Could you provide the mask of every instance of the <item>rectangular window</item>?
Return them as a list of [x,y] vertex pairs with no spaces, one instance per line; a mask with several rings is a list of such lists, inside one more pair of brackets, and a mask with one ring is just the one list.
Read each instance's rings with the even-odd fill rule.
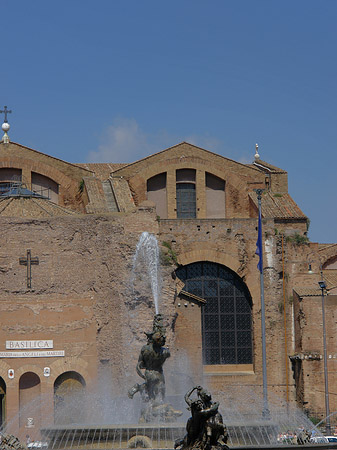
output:
[[196,218],[196,195],[195,184],[189,183],[177,183],[176,187],[177,209],[177,218]]

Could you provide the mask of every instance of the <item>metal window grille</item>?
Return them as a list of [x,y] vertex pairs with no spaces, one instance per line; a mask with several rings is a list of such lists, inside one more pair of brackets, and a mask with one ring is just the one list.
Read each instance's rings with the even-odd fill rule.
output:
[[177,183],[176,188],[177,210],[177,218],[196,218],[196,197],[195,184],[189,183]]
[[176,274],[185,284],[184,290],[205,299],[207,303],[202,306],[202,326],[203,360],[204,364],[247,364],[252,363],[252,339],[251,298],[246,286],[235,273],[218,264],[206,262],[199,262],[177,269]]

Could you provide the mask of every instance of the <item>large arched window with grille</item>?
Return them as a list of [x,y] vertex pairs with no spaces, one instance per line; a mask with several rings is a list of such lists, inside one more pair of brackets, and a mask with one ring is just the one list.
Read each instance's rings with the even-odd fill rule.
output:
[[185,284],[183,290],[205,300],[202,306],[202,332],[203,354],[203,363],[207,365],[222,364],[252,364],[252,301],[247,287],[238,275],[226,267],[212,262],[197,262],[178,268],[175,273]]

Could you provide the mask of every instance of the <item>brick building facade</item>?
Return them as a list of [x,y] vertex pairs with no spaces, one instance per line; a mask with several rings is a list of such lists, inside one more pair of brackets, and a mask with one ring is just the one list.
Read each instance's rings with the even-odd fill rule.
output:
[[[154,311],[151,295],[145,293],[146,275],[136,280],[142,301],[131,291],[130,284],[133,257],[141,233],[145,231],[155,234],[161,247],[163,281],[160,309],[167,323],[167,343],[172,351],[172,358],[167,364],[167,373],[187,359],[192,381],[206,384],[214,393],[236,386],[246,386],[262,392],[261,314],[260,287],[256,250],[258,208],[255,188],[265,189],[262,200],[264,271],[266,314],[268,388],[283,400],[297,402],[300,407],[324,415],[324,389],[321,292],[318,286],[321,265],[328,293],[326,304],[328,367],[331,411],[336,411],[337,353],[336,313],[337,295],[337,244],[312,244],[307,238],[307,218],[288,193],[287,172],[258,159],[251,164],[242,164],[184,142],[131,164],[71,164],[15,143],[0,142],[0,284],[1,288],[0,375],[1,423],[12,423],[12,431],[23,436],[29,427],[41,427],[55,420],[54,414],[69,389],[94,392],[102,373],[108,371],[113,393],[120,395],[137,380],[134,369],[146,330],[150,329]],[[174,383],[168,379],[168,393],[174,392]],[[38,402],[33,414],[28,405]],[[308,275],[309,263],[313,273]]]

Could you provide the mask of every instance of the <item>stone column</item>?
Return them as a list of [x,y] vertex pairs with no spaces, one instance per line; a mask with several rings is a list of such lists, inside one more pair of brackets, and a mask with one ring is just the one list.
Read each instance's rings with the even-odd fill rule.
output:
[[206,218],[206,182],[205,171],[203,170],[198,169],[196,172],[196,210],[197,208],[196,214],[197,218],[203,219]]
[[169,169],[167,172],[167,201],[168,219],[176,219],[177,217],[176,204],[176,170],[174,169]]
[[6,386],[6,422],[10,425],[6,432],[17,436],[19,432],[19,378],[15,378],[7,381]]

